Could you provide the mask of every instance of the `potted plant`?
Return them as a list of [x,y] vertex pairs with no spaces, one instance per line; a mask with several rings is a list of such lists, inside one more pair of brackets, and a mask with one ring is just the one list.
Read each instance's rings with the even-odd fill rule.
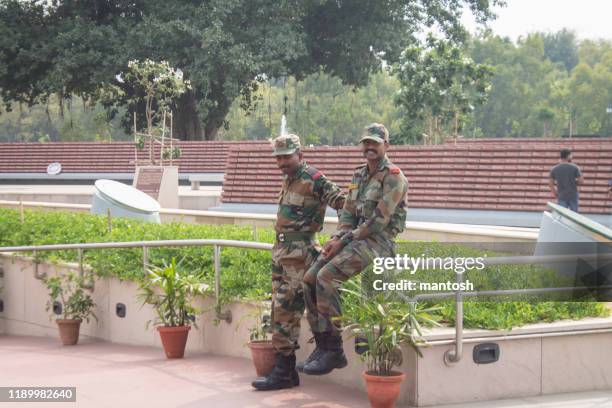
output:
[[180,148],[179,147],[175,147],[171,149],[169,148],[165,148],[162,153],[162,158],[165,160],[169,160],[170,158],[175,159],[179,159],[181,156],[182,152]]
[[[84,286],[84,278],[73,271],[67,273],[46,278],[44,281],[49,291],[49,299],[45,310],[50,311],[54,314],[60,314],[61,318],[56,319],[61,340],[64,345],[74,345],[78,343],[80,328],[80,324],[84,320],[88,323],[92,315],[97,321],[97,317],[92,310],[95,306],[90,294],[85,291]],[[56,302],[60,302],[59,307]]]
[[244,318],[249,318],[254,319],[253,325],[249,328],[250,340],[247,344],[250,349],[257,376],[262,377],[267,376],[272,370],[275,363],[274,354],[275,354],[271,339],[268,339],[271,329],[270,302],[258,301],[253,313],[245,315]]
[[[139,282],[140,291],[139,296],[142,303],[152,305],[156,313],[156,318],[151,321],[147,322],[147,327],[153,322],[160,335],[161,341],[167,358],[183,358],[188,334],[191,327],[189,323],[190,317],[199,312],[193,305],[195,297],[204,293],[207,286],[197,277],[180,267],[184,257],[178,264],[173,256],[170,265],[163,261],[163,266],[153,266],[147,269],[147,276]],[[194,318],[193,325],[196,327]]]
[[347,325],[346,329],[357,339],[356,346],[362,350],[360,357],[367,365],[367,370],[362,374],[365,381],[368,397],[373,408],[393,408],[399,395],[401,384],[406,377],[404,373],[392,370],[394,366],[402,365],[402,359],[401,343],[407,343],[413,347],[419,357],[423,357],[419,347],[426,346],[427,342],[422,337],[421,325],[426,325],[430,326],[439,325],[431,313],[441,308],[437,307],[426,308],[416,302],[402,302],[388,299],[388,294],[384,292],[378,292],[373,296],[366,298],[361,293],[361,285],[355,280],[348,280],[342,289],[347,295],[343,300],[345,311],[342,319]]

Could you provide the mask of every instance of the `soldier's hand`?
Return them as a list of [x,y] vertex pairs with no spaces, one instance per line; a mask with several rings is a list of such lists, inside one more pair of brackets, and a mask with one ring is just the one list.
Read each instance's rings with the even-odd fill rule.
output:
[[340,239],[338,238],[334,238],[326,242],[321,252],[325,260],[329,260],[330,259],[338,253],[342,249],[343,245]]
[[333,237],[325,243],[321,251],[321,252],[323,255],[327,254],[331,248],[334,240],[335,241],[339,239],[337,237]]

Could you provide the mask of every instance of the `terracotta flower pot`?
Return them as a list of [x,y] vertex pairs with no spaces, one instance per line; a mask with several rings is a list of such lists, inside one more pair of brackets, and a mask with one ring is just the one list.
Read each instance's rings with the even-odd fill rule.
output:
[[395,403],[400,393],[401,383],[405,380],[406,374],[393,371],[392,370],[391,375],[387,376],[376,375],[372,373],[365,372],[362,374],[365,380],[368,397],[370,403],[373,408],[395,408]]
[[171,359],[174,358],[183,358],[189,330],[191,328],[188,324],[183,326],[170,327],[162,326],[157,326],[157,329],[160,335],[161,341],[167,358]]
[[275,357],[274,359],[275,352],[271,340],[261,340],[259,341],[252,341],[248,343],[251,353],[257,376],[262,377],[267,376],[272,370],[275,364]]
[[57,319],[56,323],[58,326],[60,338],[63,345],[75,345],[78,343],[80,328],[81,320],[77,319]]

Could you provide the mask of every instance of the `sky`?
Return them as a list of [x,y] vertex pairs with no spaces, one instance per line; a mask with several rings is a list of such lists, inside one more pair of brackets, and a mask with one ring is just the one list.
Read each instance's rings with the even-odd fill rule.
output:
[[[603,39],[612,40],[612,0],[506,0],[507,5],[502,8],[494,8],[498,18],[489,24],[495,33],[502,36],[507,36],[514,40],[531,32],[537,31],[546,32],[556,32],[563,28],[568,28],[575,31],[579,39]],[[471,15],[464,15],[463,22],[473,33],[477,26]]]

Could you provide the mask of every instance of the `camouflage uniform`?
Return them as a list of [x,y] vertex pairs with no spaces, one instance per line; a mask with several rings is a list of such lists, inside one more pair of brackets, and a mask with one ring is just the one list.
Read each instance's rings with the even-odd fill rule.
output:
[[[349,193],[341,214],[338,229],[334,236],[341,238],[344,248],[330,260],[326,262],[321,255],[307,272],[307,282],[316,282],[316,285],[309,283],[305,284],[305,296],[309,319],[313,332],[326,333],[337,337],[340,333],[341,323],[333,318],[341,316],[339,285],[368,267],[375,257],[394,257],[394,241],[397,234],[405,229],[408,182],[400,169],[385,156],[380,162],[377,168],[371,175],[368,170],[367,163],[356,168],[349,189]],[[365,135],[362,139],[388,140],[388,132],[385,139]]]
[[[337,210],[342,208],[345,196],[338,187],[315,168],[302,163],[293,177],[284,176],[283,186],[279,195],[277,219],[275,227],[277,238],[272,250],[273,332],[272,340],[274,348],[284,355],[290,355],[299,347],[297,343],[299,335],[300,323],[305,307],[302,282],[305,272],[318,256],[320,246],[315,236],[322,228],[327,205]],[[293,134],[277,138],[275,145],[275,154],[290,154],[299,148],[299,138]]]

